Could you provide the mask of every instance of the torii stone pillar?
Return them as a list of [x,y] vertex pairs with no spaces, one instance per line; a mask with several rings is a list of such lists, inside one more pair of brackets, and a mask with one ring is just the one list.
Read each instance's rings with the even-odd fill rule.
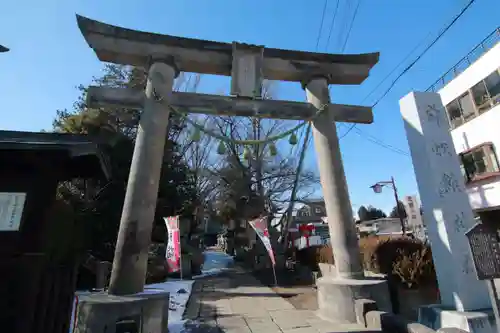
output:
[[[360,257],[359,247],[353,219],[352,211],[336,128],[335,121],[329,112],[323,112],[313,121],[312,128],[321,182],[328,220],[330,240],[333,251],[337,276],[349,278],[356,277],[363,277],[364,273]],[[319,109],[326,104],[330,104],[330,99],[327,81],[323,78],[317,78],[310,81],[305,87],[308,101]]]
[[[366,278],[363,269],[347,185],[335,123],[330,112],[322,112],[313,122],[313,134],[321,182],[326,209],[331,243],[335,265],[335,275],[322,277],[317,282],[319,316],[328,320],[340,322],[356,322],[355,299],[368,298],[376,301],[379,309],[387,311],[391,310],[386,281],[382,279]],[[307,100],[319,110],[324,104],[330,105],[330,99],[327,80],[323,78],[314,78],[305,85]]]
[[109,290],[109,294],[122,295],[132,294],[144,291],[143,290],[147,268],[148,251],[155,213],[157,197],[169,117],[169,111],[160,99],[169,99],[172,94],[173,83],[177,72],[174,65],[168,61],[157,61],[150,65],[145,92],[144,107],[138,128],[120,225],[115,252]]

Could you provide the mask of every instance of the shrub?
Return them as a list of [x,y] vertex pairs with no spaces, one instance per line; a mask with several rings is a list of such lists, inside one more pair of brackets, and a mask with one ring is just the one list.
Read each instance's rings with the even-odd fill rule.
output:
[[400,249],[400,260],[393,263],[393,274],[397,275],[403,286],[408,288],[417,287],[417,286],[427,284],[433,281],[429,279],[434,275],[434,268],[430,254],[430,248],[425,247],[417,251],[409,254],[405,254]]
[[332,264],[333,266],[334,262],[333,253],[332,248],[330,244],[326,244],[328,245],[323,245],[317,248],[316,253],[316,259],[318,263]]
[[[360,238],[359,244],[362,263],[365,270],[381,273],[385,274],[398,285],[408,288],[416,288],[420,286],[437,286],[436,277],[432,259],[431,249],[429,245],[418,240],[406,237],[374,236]],[[323,245],[310,247],[296,252],[296,259],[301,265],[306,266],[314,270],[318,270],[318,263],[334,264],[333,254],[331,245]]]
[[301,250],[297,250],[295,253],[297,261],[302,265],[308,267],[312,270],[315,271],[319,270],[318,263],[326,263],[333,264],[333,258],[332,249],[330,245],[323,245],[321,246],[312,246]]
[[436,285],[436,279],[431,250],[428,244],[415,239],[403,237],[393,238],[380,242],[376,248],[372,260],[373,265],[376,267],[378,272],[388,275],[389,278],[393,278],[403,286],[407,288],[414,288],[425,285]]
[[296,250],[295,256],[297,261],[300,265],[308,267],[313,270],[317,270],[318,266],[317,267],[318,262],[316,258],[317,246],[313,246],[311,247],[305,248],[300,250]]
[[370,271],[377,271],[377,267],[374,258],[374,254],[380,242],[379,237],[375,236],[370,236],[366,237],[359,238],[359,244],[361,259],[364,269]]

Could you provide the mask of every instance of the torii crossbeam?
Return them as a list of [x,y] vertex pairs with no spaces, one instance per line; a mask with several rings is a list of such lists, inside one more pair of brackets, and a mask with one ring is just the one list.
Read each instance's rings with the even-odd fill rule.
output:
[[[312,104],[290,101],[251,99],[244,99],[227,96],[182,92],[172,92],[170,104],[190,113],[224,116],[235,116],[280,119],[299,120],[310,119],[316,114],[317,110]],[[146,97],[143,90],[127,88],[115,88],[90,86],[87,92],[87,106],[92,107],[117,106],[133,109],[142,109]],[[373,115],[370,107],[335,104],[329,104],[326,112],[331,112],[336,122],[346,122],[368,124],[373,123]]]
[[[320,314],[333,320],[356,322],[354,299],[349,295],[358,295],[377,284],[373,279],[365,280],[359,254],[359,249],[336,129],[335,122],[372,123],[373,117],[370,107],[330,104],[328,84],[360,84],[368,77],[370,69],[378,62],[378,53],[342,55],[283,50],[237,43],[224,43],[149,33],[122,28],[77,16],[78,25],[88,44],[102,61],[144,67],[149,72],[145,91],[96,87],[92,87],[88,92],[88,104],[94,107],[111,105],[142,109],[114,259],[109,293],[117,295],[142,292],[145,280],[148,248],[154,215],[169,113],[166,103],[192,113],[289,119],[309,119],[316,114],[312,124],[313,133],[335,262],[337,277],[318,281],[318,289]],[[172,92],[173,81],[180,71],[231,76],[231,96],[222,96]],[[263,79],[300,82],[306,91],[308,103],[260,99]],[[334,294],[336,304],[331,305]]]

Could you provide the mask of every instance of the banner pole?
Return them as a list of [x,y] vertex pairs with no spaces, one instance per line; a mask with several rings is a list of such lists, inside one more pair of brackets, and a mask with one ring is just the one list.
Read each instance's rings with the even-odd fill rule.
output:
[[180,271],[180,279],[183,280],[183,270],[182,259],[182,255],[180,247],[180,241],[179,243],[179,255]]
[[178,243],[179,255],[180,273],[180,279],[183,280],[183,271],[182,256],[181,243],[180,222],[181,224],[179,216],[178,218],[177,216],[178,234],[179,232]]
[[274,252],[272,248],[271,237],[269,233],[268,228],[267,217],[261,217],[248,222],[249,224],[256,233],[259,239],[260,239],[267,251],[267,253],[272,264],[273,274],[274,278],[275,286],[277,286],[277,278],[275,268],[276,263],[275,262]]
[[277,278],[275,269],[275,265],[272,265],[272,267],[274,278],[275,286],[278,287]]

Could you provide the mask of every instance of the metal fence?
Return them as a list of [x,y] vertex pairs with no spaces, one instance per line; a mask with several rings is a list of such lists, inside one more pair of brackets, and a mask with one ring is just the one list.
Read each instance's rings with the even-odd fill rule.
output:
[[498,27],[480,43],[477,45],[464,57],[442,76],[425,91],[428,92],[436,92],[445,86],[449,82],[455,78],[483,55],[489,50],[493,48],[500,40],[500,27]]

